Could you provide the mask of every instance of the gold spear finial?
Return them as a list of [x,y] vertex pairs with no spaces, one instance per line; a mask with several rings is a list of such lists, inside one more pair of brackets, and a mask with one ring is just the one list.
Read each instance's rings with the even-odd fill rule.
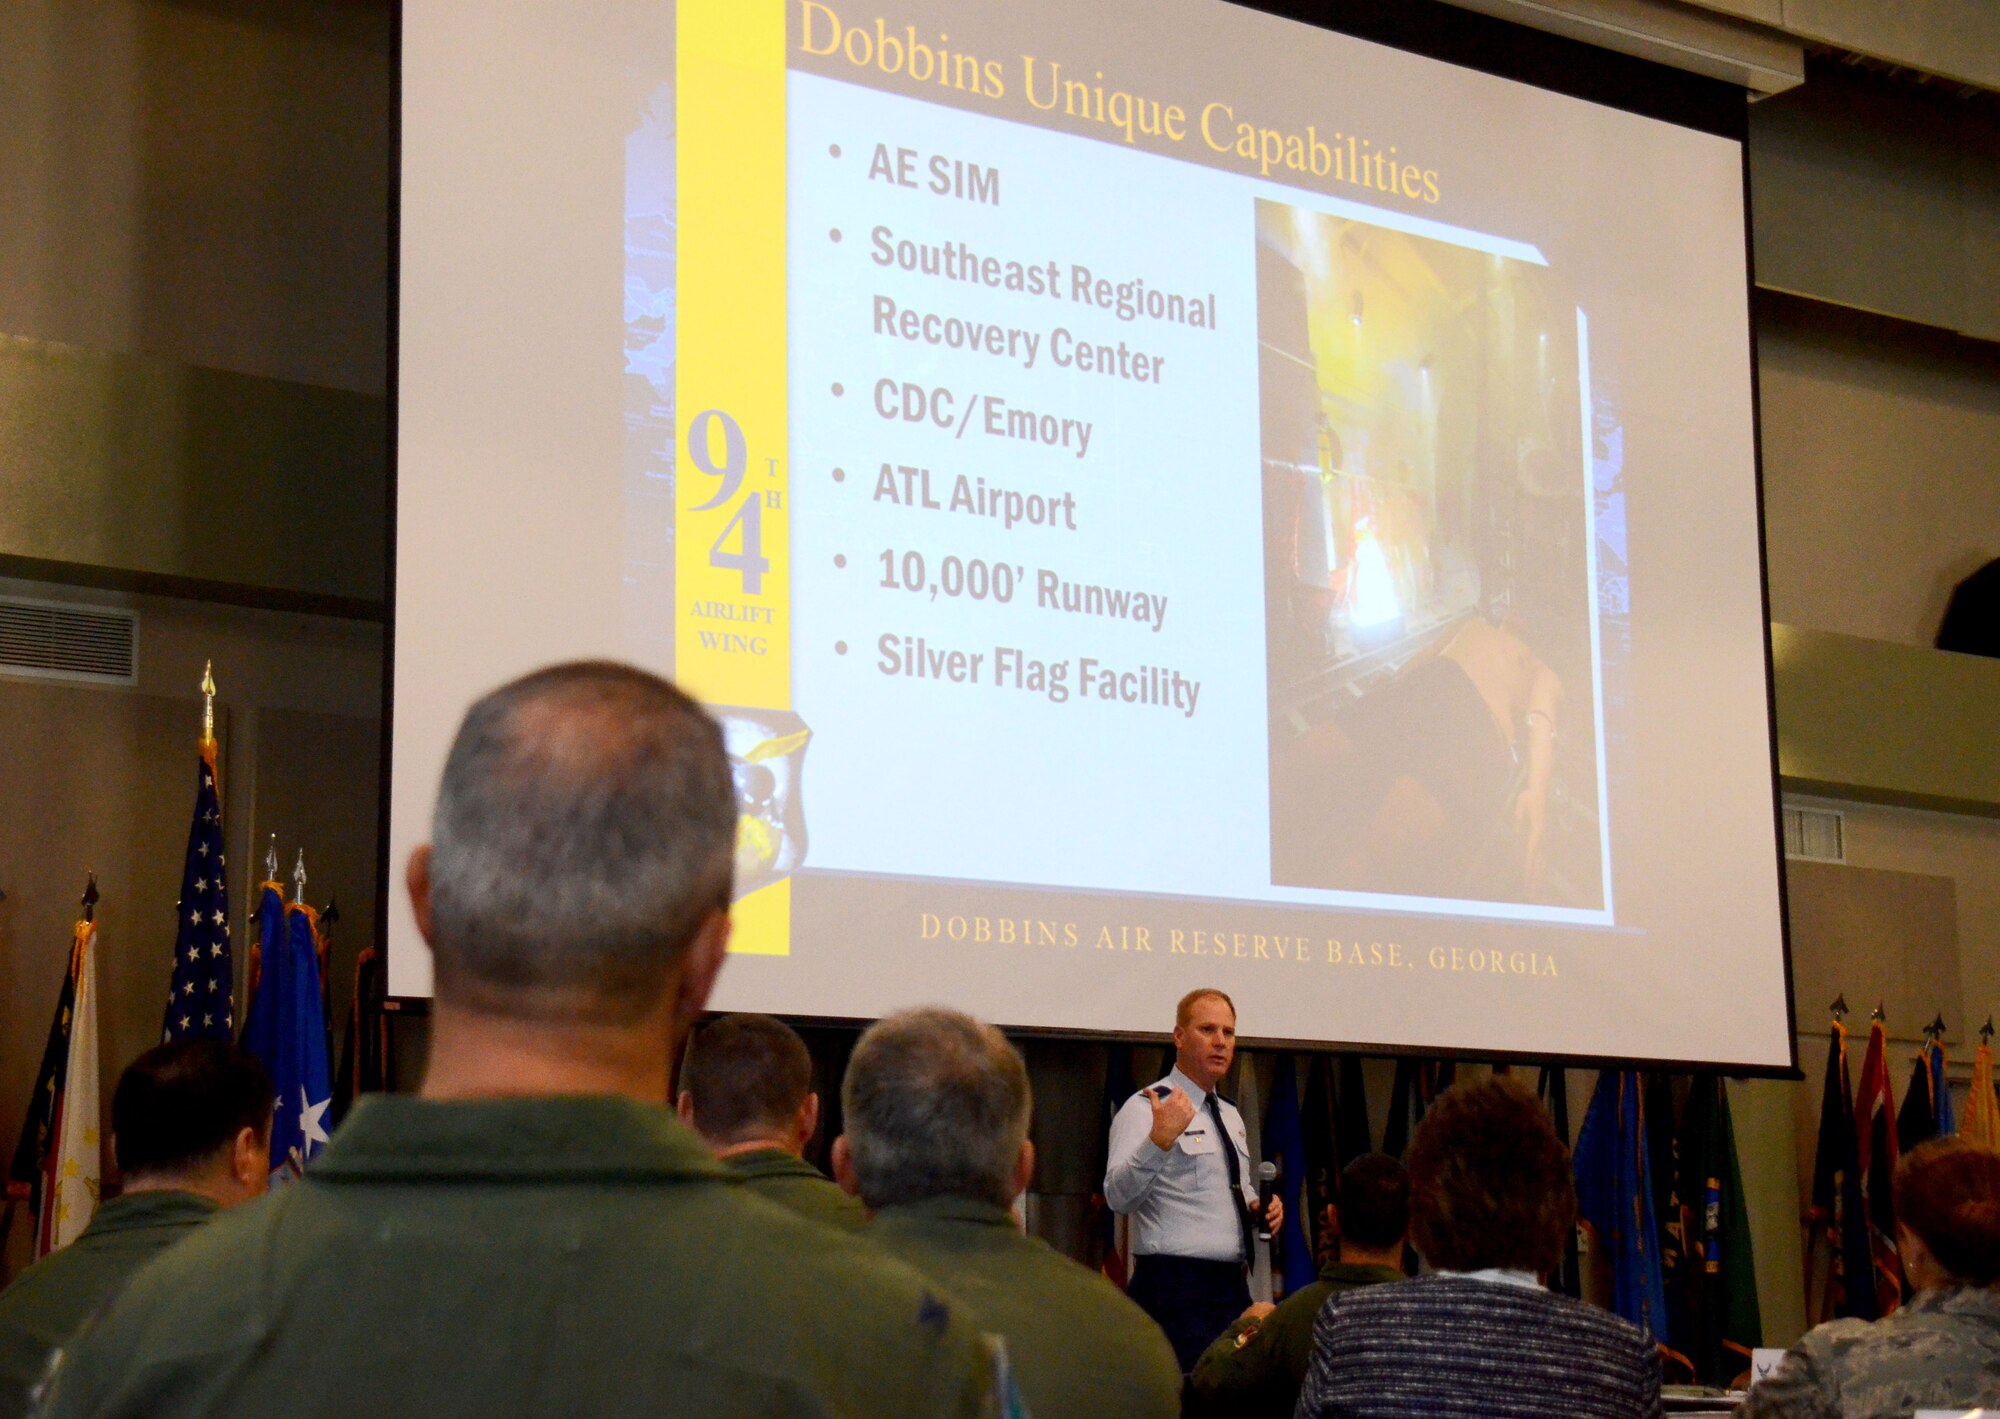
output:
[[214,700],[217,690],[212,676],[212,660],[206,662],[201,687],[204,698],[203,738],[205,742],[214,740]]

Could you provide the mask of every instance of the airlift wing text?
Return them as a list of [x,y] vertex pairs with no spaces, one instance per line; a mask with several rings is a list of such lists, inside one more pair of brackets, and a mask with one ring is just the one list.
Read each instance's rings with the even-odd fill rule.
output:
[[767,634],[761,629],[775,625],[775,611],[772,607],[713,599],[697,599],[689,604],[688,616],[703,623],[698,632],[703,649],[727,654],[768,655],[770,647]]

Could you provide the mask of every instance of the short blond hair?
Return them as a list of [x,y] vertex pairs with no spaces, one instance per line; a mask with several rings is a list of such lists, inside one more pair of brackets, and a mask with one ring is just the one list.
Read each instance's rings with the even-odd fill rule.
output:
[[1205,998],[1217,998],[1229,1007],[1233,1019],[1237,1013],[1232,998],[1220,989],[1209,987],[1203,987],[1190,991],[1180,999],[1176,1010],[1175,1029],[1184,1028],[1189,1022],[1193,1006],[1199,1001]]

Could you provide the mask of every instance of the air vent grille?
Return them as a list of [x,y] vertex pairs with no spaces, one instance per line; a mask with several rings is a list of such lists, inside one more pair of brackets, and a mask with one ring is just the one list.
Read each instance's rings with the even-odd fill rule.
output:
[[1844,819],[1840,812],[1826,809],[1786,806],[1783,810],[1784,848],[1788,857],[1821,862],[1841,863],[1845,862],[1844,845]]
[[0,597],[0,674],[131,686],[136,680],[137,613],[126,609]]

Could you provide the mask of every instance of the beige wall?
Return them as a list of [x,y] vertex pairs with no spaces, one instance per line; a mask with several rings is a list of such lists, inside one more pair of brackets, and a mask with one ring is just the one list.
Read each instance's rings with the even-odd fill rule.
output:
[[[0,419],[13,428],[0,554],[102,574],[259,585],[362,604],[381,597],[387,284],[392,6],[379,0],[31,0],[0,6],[0,320],[18,378],[0,387]],[[334,994],[344,1001],[356,951],[374,936],[382,630],[378,624],[0,579],[0,593],[118,604],[139,610],[138,685],[112,690],[0,676],[0,836],[0,1133],[11,1150],[52,1008],[70,919],[87,869],[100,877],[105,1103],[118,1068],[157,1037],[191,797],[202,663],[213,658],[239,947],[270,833],[277,832],[284,874],[303,845],[315,904],[338,894]],[[0,1240],[0,1270],[21,1260],[24,1225]]]
[[1992,340],[2000,338],[2000,244],[1992,239],[2000,218],[2000,105],[1991,93],[1975,94],[1944,84],[1923,85],[1816,59],[1803,87],[1754,105],[1748,117],[1756,276],[1760,284]]
[[178,592],[212,583],[281,589],[312,610],[366,608],[383,600],[392,6],[385,0],[20,0],[0,6],[0,464],[0,571]]
[[0,333],[381,395],[385,389],[391,6],[357,0],[8,0],[0,15]]
[[[1836,808],[1843,812],[1848,865],[1951,878],[1956,888],[1958,944],[1956,966],[1966,1019],[1948,1021],[1950,1043],[1968,1041],[1986,1016],[2000,1014],[2000,819],[1915,811],[1875,805],[1803,799],[1790,800]],[[1800,1001],[1800,1022],[1823,1041],[1822,1001]],[[1969,1057],[1969,1046],[1961,1045],[1958,1052]],[[1863,1002],[1850,999],[1850,1003],[1865,1011]],[[1823,1059],[1823,1048],[1816,1051],[1814,1059]]]
[[[272,602],[289,593],[294,609],[380,615],[386,592],[387,403],[374,396],[0,334],[0,468],[0,574],[43,577],[48,566],[128,589]],[[10,410],[34,411],[30,417],[3,417]]]
[[1798,1199],[1795,1095],[1801,1085],[1779,1080],[1731,1081],[1728,1090],[1755,1256],[1760,1313],[1766,1346],[1789,1346],[1804,1332],[1806,1319],[1801,1221]]
[[1781,298],[1759,301],[1758,344],[1768,569],[1773,620],[1869,638],[1929,646],[1955,582],[2000,552],[2000,347],[1948,339],[1888,322]]

